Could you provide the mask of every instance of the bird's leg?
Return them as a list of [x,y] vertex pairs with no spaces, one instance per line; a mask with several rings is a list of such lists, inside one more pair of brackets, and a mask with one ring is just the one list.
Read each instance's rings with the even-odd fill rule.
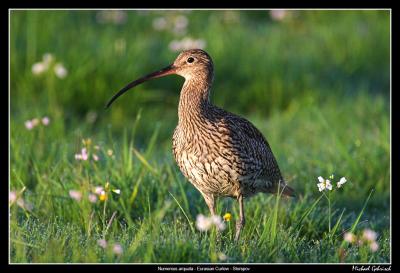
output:
[[[210,212],[212,216],[215,216],[215,199],[214,195],[210,194],[209,195],[202,193],[203,196],[207,205],[208,205]],[[217,233],[217,241],[220,241],[221,239],[221,234],[218,228],[216,229]]]
[[239,203],[240,217],[239,221],[236,222],[236,230],[235,241],[238,241],[240,234],[241,230],[244,226],[245,224],[244,207],[243,200],[243,196],[241,195],[239,195],[238,200]]
[[211,215],[214,216],[215,214],[215,200],[214,195],[210,194],[205,194],[201,192],[204,199],[206,203],[209,208]]

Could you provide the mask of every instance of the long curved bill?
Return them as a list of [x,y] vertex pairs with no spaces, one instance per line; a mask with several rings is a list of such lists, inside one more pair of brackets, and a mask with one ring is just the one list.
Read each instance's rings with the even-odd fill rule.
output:
[[105,108],[107,109],[116,99],[130,89],[146,81],[156,78],[162,77],[168,75],[174,74],[175,72],[175,68],[172,64],[158,71],[149,74],[130,83],[123,88],[110,99]]

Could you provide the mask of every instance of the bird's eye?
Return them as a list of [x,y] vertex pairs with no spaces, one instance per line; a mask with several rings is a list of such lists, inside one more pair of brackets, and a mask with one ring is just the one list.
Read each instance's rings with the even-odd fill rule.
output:
[[194,58],[193,57],[189,57],[187,60],[188,63],[193,63],[194,62]]

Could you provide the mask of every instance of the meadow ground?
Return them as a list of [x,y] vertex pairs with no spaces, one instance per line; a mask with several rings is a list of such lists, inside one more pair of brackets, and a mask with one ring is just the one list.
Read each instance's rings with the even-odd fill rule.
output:
[[[41,262],[237,262],[286,263],[390,262],[390,136],[389,11],[293,11],[282,13],[258,11],[11,11],[10,102],[10,262]],[[108,110],[104,110],[105,103],[121,87],[131,80],[169,64],[183,47],[196,45],[203,48],[213,57],[216,74],[211,101],[223,108],[246,117],[266,136],[284,175],[298,195],[292,199],[260,194],[246,201],[246,226],[238,243],[233,240],[238,208],[234,199],[219,199],[217,210],[219,215],[232,214],[218,241],[215,228],[201,232],[195,227],[198,214],[208,215],[208,209],[201,196],[179,171],[172,157],[171,140],[173,130],[177,123],[177,107],[182,79],[172,76],[144,84],[126,94]],[[327,179],[332,174],[333,189],[320,192],[317,186],[319,175]],[[346,176],[347,182],[338,189],[336,182]]]

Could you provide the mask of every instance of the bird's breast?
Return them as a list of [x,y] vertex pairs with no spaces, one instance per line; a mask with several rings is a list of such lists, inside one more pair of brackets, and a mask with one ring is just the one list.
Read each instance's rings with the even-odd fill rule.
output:
[[224,146],[222,142],[227,142],[224,136],[211,133],[194,134],[189,137],[186,132],[181,131],[178,126],[174,133],[173,140],[173,153],[176,161],[181,171],[184,175],[195,187],[204,192],[210,192],[221,195],[231,195],[235,196],[239,186],[240,170],[240,163],[229,148]]

